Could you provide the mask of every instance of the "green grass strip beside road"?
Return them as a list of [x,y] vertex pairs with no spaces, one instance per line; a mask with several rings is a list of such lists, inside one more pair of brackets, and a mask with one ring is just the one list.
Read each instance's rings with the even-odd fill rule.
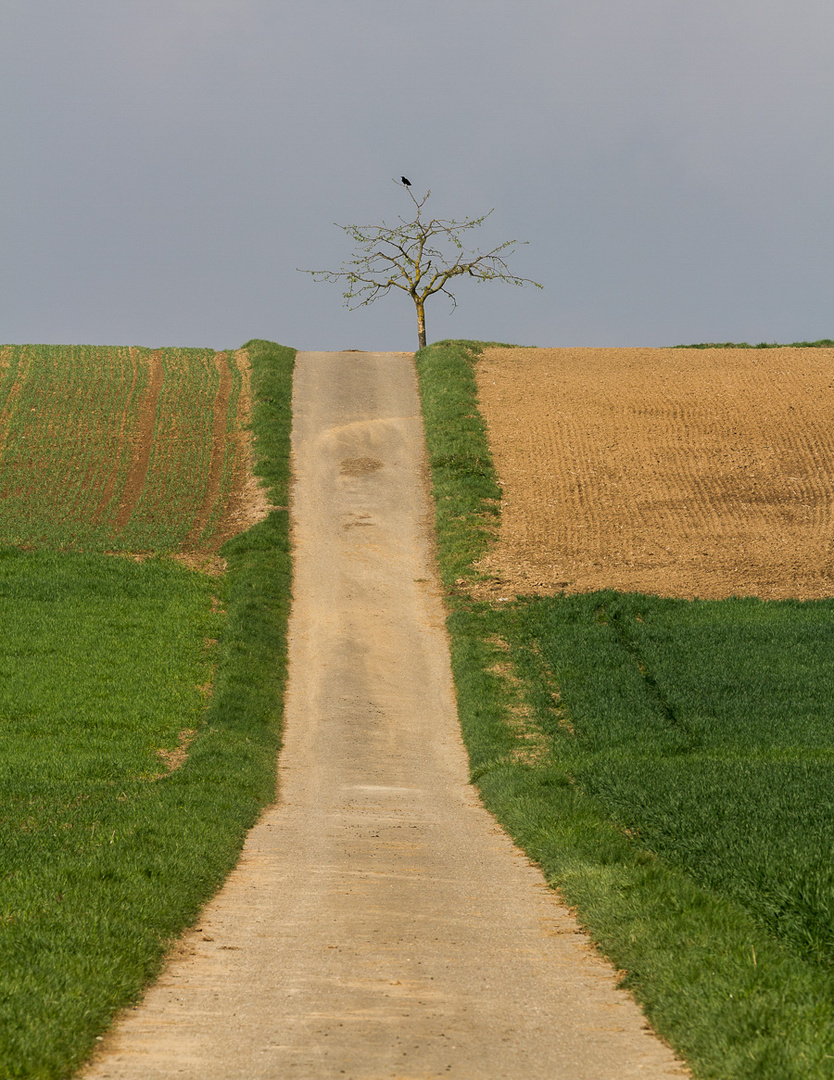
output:
[[[834,987],[832,983],[834,882],[829,866],[834,787],[829,778],[834,750],[830,651],[832,604],[692,603],[610,593],[584,597],[529,598],[494,606],[469,600],[465,585],[495,526],[500,494],[478,408],[474,368],[483,345],[471,342],[442,342],[416,354],[437,512],[438,549],[447,596],[453,665],[461,723],[473,774],[485,803],[577,911],[580,921],[619,971],[657,1029],[686,1060],[697,1077],[782,1080],[834,1077]],[[518,725],[519,707],[529,721]]]
[[[158,557],[139,563],[124,558],[4,548],[0,554],[0,918],[0,1077],[51,1080],[67,1077],[87,1056],[118,1010],[136,1000],[159,969],[167,947],[192,922],[235,864],[247,831],[274,796],[286,662],[286,632],[291,574],[287,511],[275,510],[264,521],[227,544],[228,573],[218,580]],[[252,342],[255,455],[273,504],[286,507],[289,469],[290,400],[294,351],[266,342]],[[195,732],[182,765],[169,773],[157,750],[174,751],[184,730]]]

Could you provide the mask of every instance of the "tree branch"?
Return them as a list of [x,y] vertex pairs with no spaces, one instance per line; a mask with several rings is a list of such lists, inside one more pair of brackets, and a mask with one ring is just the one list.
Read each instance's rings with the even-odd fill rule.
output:
[[[398,215],[398,224],[360,225],[336,225],[354,241],[358,251],[338,270],[304,270],[316,279],[330,282],[347,281],[348,288],[343,294],[344,303],[352,309],[368,305],[395,287],[410,294],[417,308],[419,323],[424,302],[432,295],[443,292],[452,302],[452,310],[457,306],[456,298],[448,286],[454,278],[467,275],[479,282],[497,280],[517,286],[529,284],[542,289],[542,284],[511,272],[504,256],[510,255],[521,241],[508,240],[485,252],[465,249],[461,236],[483,224],[494,210],[460,220],[435,218],[427,222],[422,219],[422,211],[431,194],[430,190],[418,198],[410,187],[405,187],[416,209],[416,216],[409,221]],[[448,255],[442,245],[452,249]],[[421,345],[425,333],[421,330]]]

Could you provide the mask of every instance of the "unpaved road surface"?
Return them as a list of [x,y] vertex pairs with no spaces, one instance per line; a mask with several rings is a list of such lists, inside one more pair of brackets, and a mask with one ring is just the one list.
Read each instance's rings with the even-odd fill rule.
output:
[[434,580],[419,405],[410,355],[302,353],[298,356],[295,389],[293,522],[296,563],[285,742],[280,769],[280,799],[248,837],[242,861],[155,987],[107,1040],[86,1078],[97,1078],[245,1078],[457,1078],[537,1080],[665,1078],[686,1074],[666,1047],[650,1033],[638,1009],[533,868],[484,812],[467,780],[466,757],[459,736],[440,596]]

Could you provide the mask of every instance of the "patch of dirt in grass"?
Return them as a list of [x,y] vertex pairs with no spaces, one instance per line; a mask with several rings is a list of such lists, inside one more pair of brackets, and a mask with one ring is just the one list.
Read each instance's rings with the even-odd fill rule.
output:
[[179,564],[189,569],[196,570],[214,577],[222,575],[226,571],[227,563],[223,557],[199,551],[173,553],[171,557]]
[[809,599],[834,595],[834,349],[584,349],[488,349],[477,367],[479,398],[504,495],[499,540],[477,567],[490,578],[471,587],[480,598],[493,599],[526,593],[584,592],[607,588],[669,596],[721,598],[733,595]]
[[156,753],[164,770],[150,778],[154,780],[162,779],[182,767],[188,757],[188,749],[196,734],[196,730],[190,729],[185,729],[179,733],[176,747],[168,749],[158,749]]
[[[219,377],[218,390],[213,405],[212,442],[210,459],[209,474],[202,503],[183,546],[187,550],[199,545],[199,541],[209,522],[217,500],[221,496],[226,448],[229,409],[233,387],[233,379],[227,352],[215,353],[214,361]],[[240,432],[235,432],[233,437],[239,443],[235,450],[241,450]],[[240,473],[240,463],[235,461],[236,473]]]
[[[510,753],[511,760],[526,765],[533,766],[542,762],[548,755],[550,747],[549,742],[536,721],[534,711],[528,702],[523,699],[521,683],[507,655],[507,659],[496,659],[487,670],[502,682],[505,698],[504,721],[517,741]],[[496,638],[491,642],[495,648],[508,654],[509,646],[505,641]]]
[[242,377],[242,385],[239,398],[236,430],[232,436],[236,441],[236,468],[232,488],[223,515],[210,541],[210,550],[216,553],[226,540],[244,531],[266,518],[273,509],[282,509],[271,505],[265,488],[254,473],[252,438],[250,428],[252,409],[250,385],[251,367],[247,350],[238,350],[234,355]]

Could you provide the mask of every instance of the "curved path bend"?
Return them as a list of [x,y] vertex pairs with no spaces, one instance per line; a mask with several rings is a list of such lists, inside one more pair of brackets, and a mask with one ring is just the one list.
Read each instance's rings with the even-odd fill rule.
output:
[[467,763],[458,728],[441,599],[433,567],[422,429],[413,363],[409,353],[299,353],[295,375],[293,524],[296,565],[290,637],[290,672],[278,802],[250,833],[239,865],[144,1000],[108,1036],[86,1080],[329,1078],[420,1080],[438,1077],[528,1080],[656,1080],[687,1075],[670,1051],[649,1031],[643,1016],[533,867],[496,825],[467,782]]

